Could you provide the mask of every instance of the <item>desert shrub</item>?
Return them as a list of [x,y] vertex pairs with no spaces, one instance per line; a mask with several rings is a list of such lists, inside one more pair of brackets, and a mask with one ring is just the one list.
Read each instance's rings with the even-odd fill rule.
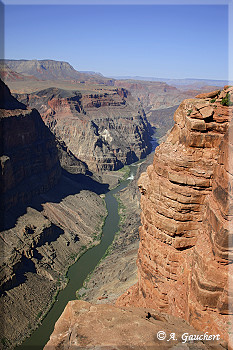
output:
[[233,104],[233,102],[230,101],[230,98],[229,91],[224,98],[222,98],[221,104],[224,106],[232,106]]

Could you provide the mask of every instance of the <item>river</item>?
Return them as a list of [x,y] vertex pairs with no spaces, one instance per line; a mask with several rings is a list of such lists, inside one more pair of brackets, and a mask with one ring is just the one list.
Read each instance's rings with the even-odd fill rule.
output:
[[119,231],[119,224],[118,203],[114,195],[121,190],[126,187],[136,174],[138,166],[142,161],[136,163],[129,166],[130,172],[129,178],[123,181],[115,188],[106,193],[105,198],[106,206],[108,214],[105,221],[102,231],[102,235],[100,244],[88,250],[69,268],[67,275],[69,280],[67,286],[61,291],[58,294],[55,302],[43,320],[40,326],[33,332],[31,336],[24,341],[22,345],[15,348],[15,350],[41,350],[48,341],[50,336],[53,331],[56,322],[60,316],[68,302],[76,299],[76,291],[82,287],[84,281],[89,273],[93,271],[95,267],[103,256],[106,250],[112,242],[116,233]]

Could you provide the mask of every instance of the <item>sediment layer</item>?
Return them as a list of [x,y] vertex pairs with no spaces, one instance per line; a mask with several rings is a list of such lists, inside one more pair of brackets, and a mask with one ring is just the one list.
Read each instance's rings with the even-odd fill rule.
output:
[[141,193],[141,204],[142,208],[140,234],[140,243],[137,262],[138,270],[138,283],[118,299],[117,305],[130,305],[151,307],[185,319],[197,329],[220,334],[223,339],[228,340],[229,321],[231,298],[231,293],[229,281],[232,277],[229,267],[232,262],[232,165],[233,154],[232,142],[229,137],[228,125],[232,117],[233,87],[226,86],[222,91],[216,91],[211,95],[203,94],[194,99],[184,100],[174,114],[175,124],[166,141],[156,149],[153,165],[148,167],[147,172],[142,175],[138,182]]
[[139,103],[131,95],[128,91],[122,88],[113,88],[107,89],[106,86],[103,92],[100,88],[93,92],[82,92],[52,88],[29,94],[15,95],[20,101],[31,107],[37,108],[41,114],[46,125],[47,125],[58,141],[64,143],[68,149],[78,159],[86,163],[91,171],[96,172],[110,170],[116,170],[120,168],[125,164],[129,164],[145,157],[151,151],[150,139],[151,129],[144,112]]

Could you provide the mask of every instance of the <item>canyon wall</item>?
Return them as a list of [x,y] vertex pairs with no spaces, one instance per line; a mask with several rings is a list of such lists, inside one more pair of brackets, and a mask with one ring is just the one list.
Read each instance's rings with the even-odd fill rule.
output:
[[7,210],[14,206],[28,202],[33,196],[45,192],[54,186],[59,180],[61,173],[61,169],[53,134],[49,130],[44,124],[38,112],[34,109],[32,110],[28,109],[12,97],[7,87],[2,84],[1,88],[4,92],[5,109],[0,109],[1,157],[1,208]]
[[[108,191],[108,186],[100,184],[91,178],[85,175],[85,166],[79,163],[68,154],[64,156],[67,149],[63,149],[63,160],[69,169],[75,168],[75,175],[62,170],[58,158],[58,152],[54,136],[45,124],[37,110],[31,110],[11,96],[10,92],[4,83],[0,82],[1,98],[0,102],[1,164],[1,192],[0,269],[0,310],[1,326],[0,349],[11,349],[35,328],[50,306],[55,294],[66,285],[65,274],[68,268],[88,247],[99,243],[102,224],[106,213],[105,205],[99,194]],[[77,174],[79,164],[81,174]]]
[[232,312],[229,306],[232,302],[231,292],[228,279],[232,279],[232,275],[228,275],[232,257],[232,142],[229,138],[228,125],[232,117],[233,87],[226,86],[223,91],[216,91],[212,93],[199,95],[194,99],[184,100],[174,114],[175,124],[167,140],[156,149],[153,163],[139,179],[139,188],[141,192],[141,213],[140,242],[137,261],[139,282],[118,299],[117,305],[130,305],[151,307],[185,319],[197,329],[207,331],[211,334],[220,334],[223,339],[228,340],[230,325],[229,316]]
[[[229,125],[233,110],[233,87],[225,86],[224,90],[200,95],[195,98],[183,101],[175,113],[175,125],[166,141],[156,149],[153,163],[139,179],[142,212],[141,216],[140,241],[137,263],[138,269],[138,283],[133,286],[118,299],[115,306],[106,304],[96,305],[81,301],[70,301],[58,321],[45,349],[55,348],[70,349],[74,346],[105,349],[131,349],[131,347],[149,349],[231,349],[229,334],[232,326],[230,322],[232,300],[231,295],[232,276],[228,268],[232,262],[232,178],[233,174],[232,157],[232,139],[228,136],[233,127]],[[199,340],[184,342],[183,334],[201,334],[206,333],[219,336],[212,342]],[[165,331],[167,335],[163,341],[159,340],[157,331]],[[171,332],[177,337],[172,342],[168,342]],[[169,324],[169,317],[172,317],[172,324]],[[101,297],[97,303],[102,303]]]
[[127,164],[131,163],[146,156],[151,150],[150,140],[151,128],[140,105],[131,95],[127,90],[120,88],[105,88],[103,92],[102,89],[98,88],[92,92],[83,91],[83,92],[54,88],[51,88],[30,94],[15,95],[19,100],[28,106],[37,108],[41,114],[45,123],[56,137],[58,141],[64,143],[68,149],[78,159],[86,163],[91,171],[97,172],[108,170],[116,170]]
[[130,80],[118,80],[114,81],[114,86],[122,87],[130,91],[133,97],[141,101],[147,113],[147,115],[150,119],[151,112],[161,109],[163,109],[175,106],[181,103],[185,99],[192,98],[201,91],[204,92],[212,90],[214,88],[207,86],[203,86],[199,89],[190,87],[190,89],[185,90],[180,86],[178,88],[170,84],[163,81],[150,81],[134,80],[128,79]]

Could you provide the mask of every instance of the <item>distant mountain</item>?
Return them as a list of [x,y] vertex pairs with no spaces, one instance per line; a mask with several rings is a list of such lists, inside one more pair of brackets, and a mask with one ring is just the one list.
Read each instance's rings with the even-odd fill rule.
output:
[[104,77],[102,73],[98,72],[90,71],[79,71],[80,73],[89,74],[87,75],[92,75],[97,76],[95,75],[102,77]]
[[219,87],[230,84],[233,84],[233,82],[230,82],[226,80],[221,80],[201,79],[190,78],[180,79],[175,79],[161,78],[151,77],[131,76],[117,76],[112,78],[119,80],[134,80],[149,81],[153,81],[164,82],[172,86],[178,87],[179,88],[183,88],[184,86],[188,86],[188,88],[201,88],[208,85],[209,86],[217,86]]
[[26,76],[22,74],[18,73],[10,68],[6,64],[1,61],[0,64],[0,78],[4,81],[23,81],[34,80],[38,80],[36,77],[27,75],[28,76]]
[[1,64],[7,65],[10,69],[17,73],[21,74],[25,76],[33,76],[40,80],[73,80],[82,82],[91,81],[98,83],[103,83],[111,85],[112,79],[106,78],[101,75],[101,74],[93,72],[79,72],[74,69],[68,62],[51,60],[15,60],[7,59],[1,61]]

